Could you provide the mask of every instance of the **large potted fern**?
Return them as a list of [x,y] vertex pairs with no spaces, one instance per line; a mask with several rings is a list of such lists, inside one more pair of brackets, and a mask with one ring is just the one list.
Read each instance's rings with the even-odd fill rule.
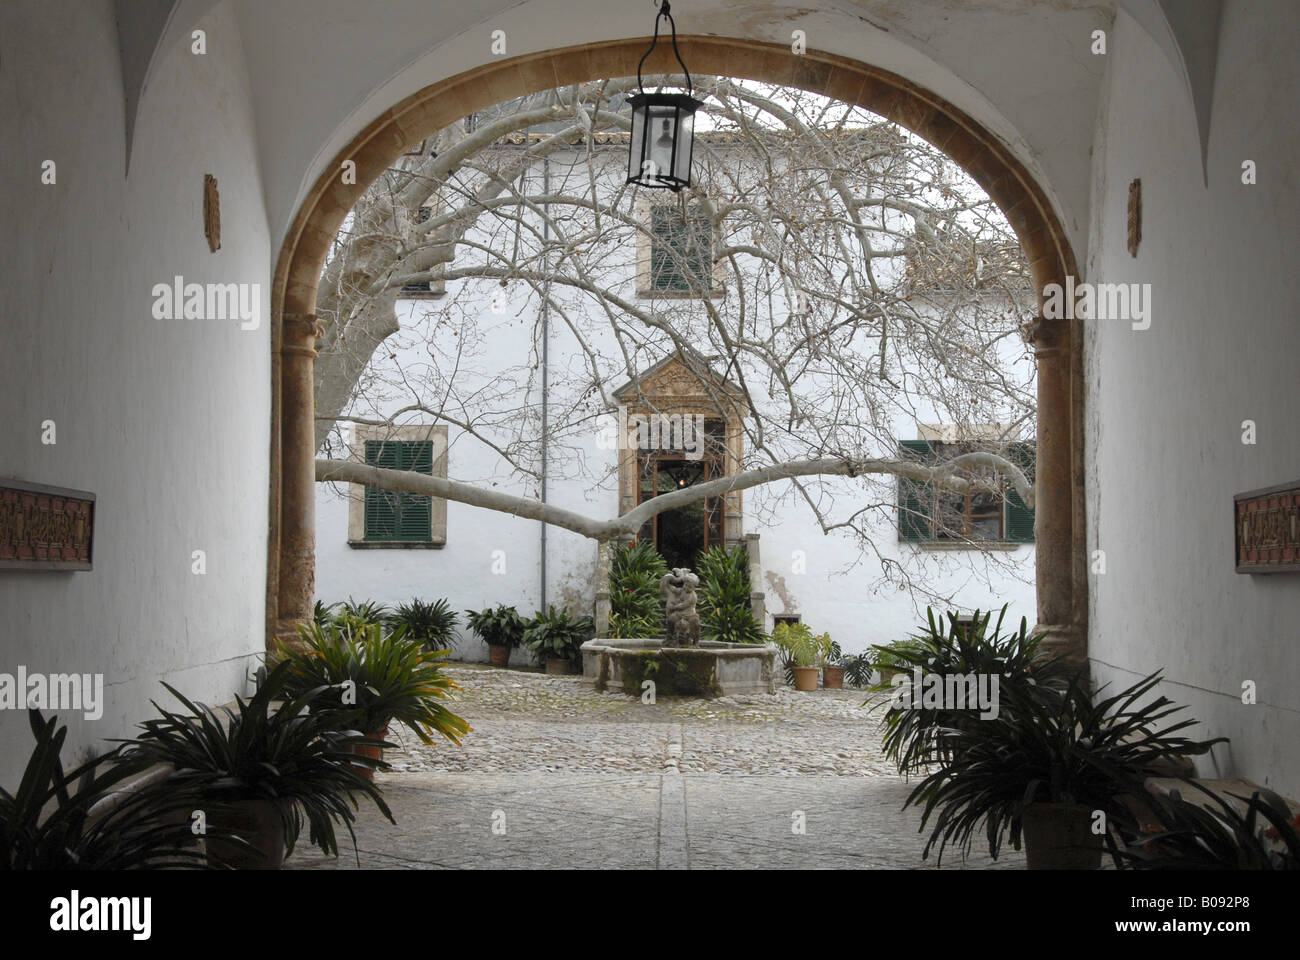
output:
[[236,709],[216,709],[189,700],[169,685],[163,684],[184,709],[173,713],[155,704],[159,716],[140,723],[145,732],[120,747],[120,762],[138,771],[162,763],[175,768],[160,787],[205,813],[208,827],[216,826],[243,839],[236,844],[223,837],[208,837],[208,854],[214,865],[275,869],[291,854],[305,822],[311,843],[337,857],[336,823],[345,825],[354,842],[355,795],[367,796],[391,822],[392,815],[375,785],[358,774],[376,763],[353,753],[349,747],[364,736],[356,730],[340,728],[335,717],[317,715],[308,710],[314,691],[295,697],[286,694],[291,665],[280,662],[264,678],[251,699],[237,698]]

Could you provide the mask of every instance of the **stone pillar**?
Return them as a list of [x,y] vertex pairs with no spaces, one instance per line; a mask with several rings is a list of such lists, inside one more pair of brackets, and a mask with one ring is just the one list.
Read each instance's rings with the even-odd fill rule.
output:
[[1069,321],[1038,318],[1030,323],[1027,330],[1037,361],[1037,395],[1038,403],[1035,490],[1035,527],[1038,630],[1051,633],[1044,643],[1044,650],[1083,663],[1086,659],[1086,640],[1074,619],[1074,539],[1072,389]]
[[745,534],[744,543],[748,559],[751,590],[750,599],[751,613],[760,630],[766,633],[766,620],[765,593],[762,589],[762,570],[760,558],[759,534],[755,533]]
[[596,578],[596,588],[594,618],[595,636],[599,638],[608,638],[611,609],[610,588],[610,576],[613,547],[609,541],[603,540],[597,544]]
[[277,637],[294,638],[296,621],[310,618],[314,592],[315,519],[315,449],[314,362],[317,356],[316,343],[322,332],[314,314],[284,313],[281,343],[281,513]]

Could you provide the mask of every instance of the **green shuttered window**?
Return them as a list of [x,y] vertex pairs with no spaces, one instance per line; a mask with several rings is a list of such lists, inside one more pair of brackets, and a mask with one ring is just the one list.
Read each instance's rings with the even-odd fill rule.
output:
[[[924,543],[987,540],[1020,543],[1034,543],[1034,511],[1028,508],[1013,487],[1007,484],[1005,498],[987,494],[963,494],[941,489],[932,483],[901,477],[898,481],[898,537],[901,542]],[[930,463],[962,453],[960,447],[922,440],[899,442],[901,459]],[[1008,444],[1006,455],[1032,479],[1034,475],[1034,445],[1031,441]]]
[[685,219],[679,206],[671,205],[655,205],[651,207],[651,228],[652,240],[650,270],[650,289],[655,292],[689,292],[697,290],[707,293],[712,290],[712,230],[708,212],[697,202],[687,205]]
[[[365,490],[364,540],[371,541],[420,542],[432,540],[432,498],[424,495],[390,491],[368,486]],[[365,444],[366,464],[383,468],[418,472],[428,475],[433,474],[433,441],[367,440]]]

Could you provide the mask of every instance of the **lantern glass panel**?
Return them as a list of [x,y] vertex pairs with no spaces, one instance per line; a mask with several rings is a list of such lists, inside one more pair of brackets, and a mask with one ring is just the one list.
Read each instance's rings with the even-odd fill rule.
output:
[[681,110],[678,117],[674,158],[671,173],[679,181],[688,184],[691,178],[691,171],[693,140],[693,127],[694,113],[687,111]]
[[677,135],[678,131],[679,111],[675,105],[652,105],[649,110],[649,123],[647,133],[650,141],[647,156],[649,167],[647,172],[650,179],[662,180],[674,176]]
[[639,179],[642,173],[642,164],[644,149],[645,112],[647,108],[645,102],[633,103],[632,123],[629,156],[628,177],[629,182]]

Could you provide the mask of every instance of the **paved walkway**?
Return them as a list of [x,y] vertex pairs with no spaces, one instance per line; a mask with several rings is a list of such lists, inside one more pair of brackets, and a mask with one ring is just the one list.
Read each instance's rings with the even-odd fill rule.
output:
[[[394,827],[371,809],[363,809],[357,829],[359,855],[345,838],[340,859],[326,858],[304,844],[287,866],[310,869],[345,869],[366,868],[614,868],[618,869],[837,868],[934,869],[935,857],[923,861],[918,812],[900,810],[910,788],[880,756],[878,711],[868,712],[862,691],[779,692],[777,696],[663,701],[650,706],[618,693],[598,694],[575,678],[457,665],[450,672],[463,687],[456,708],[474,727],[461,750],[445,743],[426,747],[406,733],[401,751],[388,751],[394,771],[377,777],[398,823]],[[1022,855],[1008,849],[997,863],[975,855],[965,864],[955,852],[945,857],[942,867],[1021,868]]]

